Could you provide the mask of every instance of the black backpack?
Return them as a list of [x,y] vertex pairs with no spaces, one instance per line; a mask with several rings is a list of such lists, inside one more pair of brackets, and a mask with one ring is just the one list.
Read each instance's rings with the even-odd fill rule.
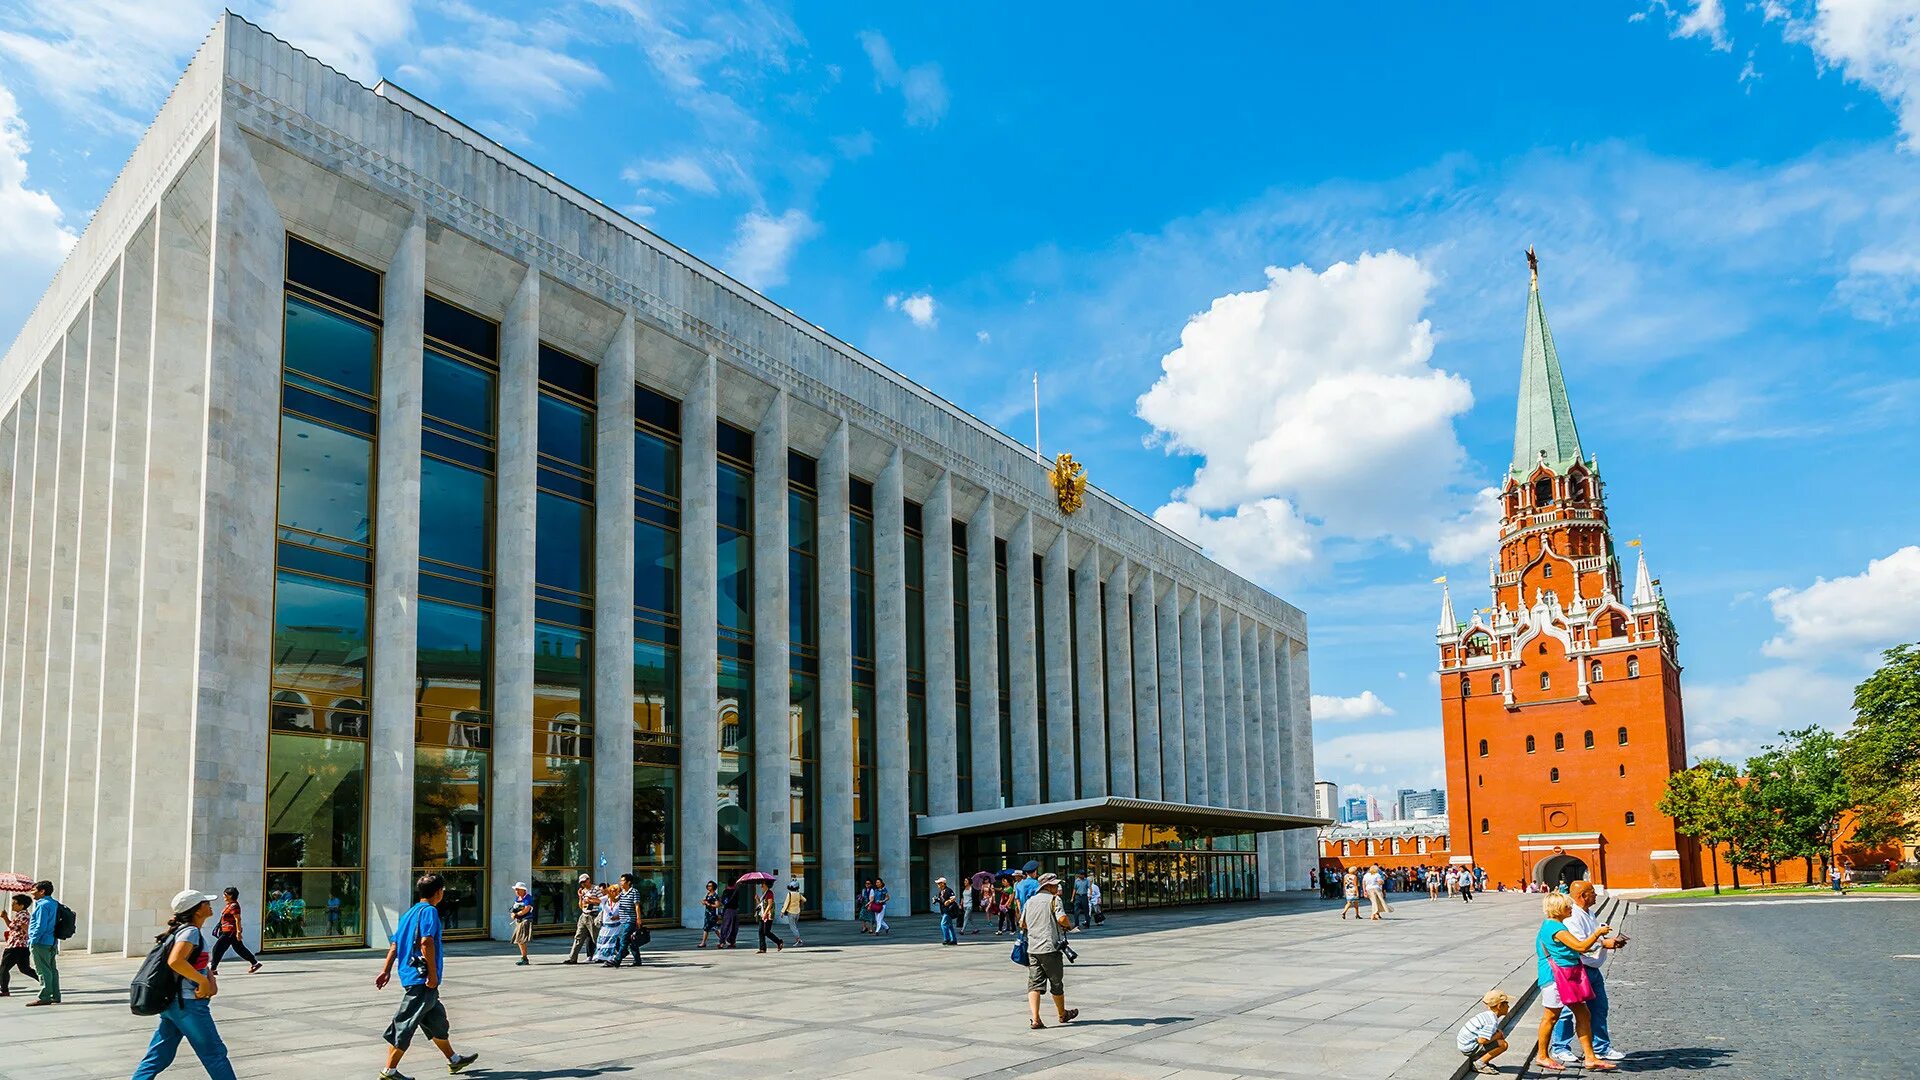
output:
[[[175,1002],[180,990],[181,976],[170,967],[169,960],[175,938],[171,932],[160,939],[143,962],[130,986],[130,1007],[132,1014],[140,1016],[154,1016],[163,1012]],[[189,963],[196,959],[202,950],[197,944],[189,955]]]
[[57,904],[54,934],[57,940],[67,940],[73,937],[77,930],[77,915],[71,908],[63,904]]

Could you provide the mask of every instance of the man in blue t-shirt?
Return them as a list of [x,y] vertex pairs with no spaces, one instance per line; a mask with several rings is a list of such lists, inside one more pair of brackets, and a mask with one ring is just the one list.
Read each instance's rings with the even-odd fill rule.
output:
[[444,880],[431,872],[418,879],[415,890],[416,902],[401,918],[382,969],[375,981],[376,989],[385,989],[398,960],[404,999],[384,1035],[391,1048],[379,1080],[408,1080],[397,1069],[416,1032],[424,1032],[448,1060],[450,1074],[460,1072],[477,1060],[477,1054],[457,1055],[451,1045],[448,1019],[438,991],[444,967],[443,923],[436,906],[444,896]]
[[1014,894],[1019,910],[1024,910],[1025,903],[1040,891],[1039,874],[1039,864],[1037,860],[1030,860],[1021,868],[1024,875],[1014,886]]

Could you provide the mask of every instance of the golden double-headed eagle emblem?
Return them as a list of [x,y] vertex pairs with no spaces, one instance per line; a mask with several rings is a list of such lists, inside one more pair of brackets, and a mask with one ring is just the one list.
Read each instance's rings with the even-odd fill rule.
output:
[[1050,478],[1061,512],[1071,515],[1083,506],[1087,481],[1085,467],[1075,461],[1071,453],[1059,453],[1050,472]]

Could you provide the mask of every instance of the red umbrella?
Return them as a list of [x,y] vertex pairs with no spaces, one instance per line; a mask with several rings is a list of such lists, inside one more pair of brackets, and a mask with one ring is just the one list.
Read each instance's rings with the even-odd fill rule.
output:
[[735,885],[754,883],[772,883],[777,880],[773,875],[758,871],[752,871],[741,875],[736,880]]

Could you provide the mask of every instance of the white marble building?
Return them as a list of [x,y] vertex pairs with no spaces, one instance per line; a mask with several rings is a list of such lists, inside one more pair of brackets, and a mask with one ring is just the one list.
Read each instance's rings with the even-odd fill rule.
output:
[[250,940],[312,946],[383,940],[421,869],[444,870],[463,892],[457,926],[503,935],[509,885],[535,880],[559,923],[576,873],[606,879],[634,866],[656,917],[698,925],[704,881],[753,867],[804,876],[821,915],[850,918],[857,876],[885,876],[903,913],[932,875],[979,869],[978,836],[1075,821],[1136,822],[1156,848],[1180,824],[1206,831],[1268,891],[1303,887],[1315,853],[1305,617],[1097,488],[1067,516],[1030,450],[394,86],[365,88],[230,14],[204,43],[0,366],[0,774],[0,869],[54,880],[91,950],[139,953],[181,885],[243,890]]

